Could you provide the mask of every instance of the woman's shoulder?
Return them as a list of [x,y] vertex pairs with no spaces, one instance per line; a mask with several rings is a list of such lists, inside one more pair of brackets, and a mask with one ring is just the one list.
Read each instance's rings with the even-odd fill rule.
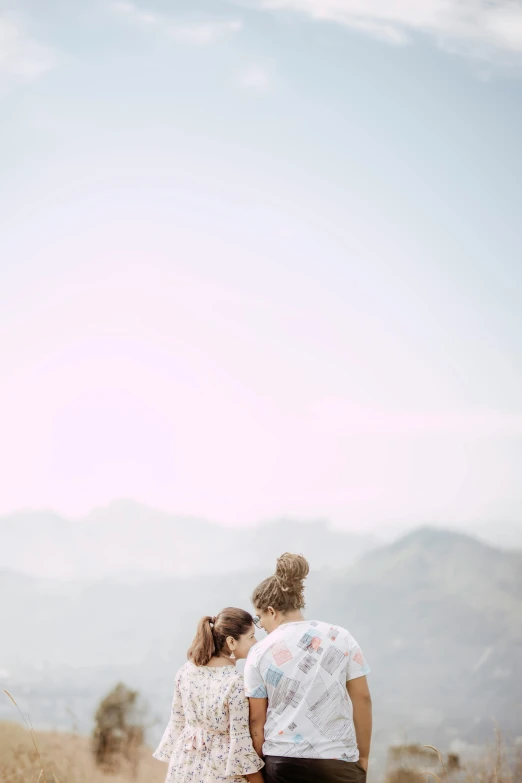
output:
[[243,674],[234,667],[232,666],[226,666],[224,667],[220,667],[216,670],[221,674],[219,678],[224,680],[225,682],[233,685],[239,683],[243,683]]
[[244,679],[243,674],[234,667],[225,667],[223,671],[223,683],[227,691],[234,692],[239,689],[244,689]]
[[176,682],[184,678],[194,670],[194,664],[190,661],[186,661],[178,670],[176,674]]
[[178,670],[176,678],[185,676],[193,677],[198,675],[203,676],[208,675],[214,680],[236,681],[240,677],[242,681],[243,675],[233,666],[198,666],[189,660],[182,666]]
[[228,699],[235,699],[242,694],[244,697],[245,693],[245,686],[244,677],[242,673],[234,668],[227,677],[227,681],[225,685],[225,690]]

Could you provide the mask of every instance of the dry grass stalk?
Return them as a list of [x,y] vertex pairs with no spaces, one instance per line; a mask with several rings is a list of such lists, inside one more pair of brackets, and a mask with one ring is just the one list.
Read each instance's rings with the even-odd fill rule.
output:
[[442,783],[442,782],[439,776],[434,773],[434,772],[429,771],[424,773],[426,776],[430,776],[434,778],[439,782],[437,783]]
[[[448,783],[448,779],[446,767],[442,756],[439,750],[435,747],[431,745],[423,745],[424,748],[432,751],[436,753],[439,759],[442,769],[444,773],[444,780]],[[441,780],[435,774],[434,777],[437,777],[437,780]]]
[[[32,742],[40,764],[41,769],[39,774],[38,783],[43,779],[43,783],[48,783],[47,779],[45,775],[44,767],[40,752],[34,736],[34,731],[32,726],[29,721],[25,717],[13,696],[8,691],[4,689],[4,692],[16,708],[30,734]],[[59,783],[59,781],[55,782]]]

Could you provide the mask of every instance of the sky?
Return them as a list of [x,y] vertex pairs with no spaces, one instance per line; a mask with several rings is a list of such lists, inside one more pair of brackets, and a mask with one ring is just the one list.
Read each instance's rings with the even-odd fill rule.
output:
[[522,521],[522,277],[520,223],[522,199],[522,5],[510,0],[243,0],[142,0],[136,3],[123,0],[0,0],[0,514],[24,508],[50,508],[74,518],[122,496],[170,511],[238,525],[284,516],[330,519],[336,526],[359,529],[427,523],[458,526]]

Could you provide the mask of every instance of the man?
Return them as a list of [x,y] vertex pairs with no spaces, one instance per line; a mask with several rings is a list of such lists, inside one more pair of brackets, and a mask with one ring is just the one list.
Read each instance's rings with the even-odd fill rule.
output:
[[278,560],[275,575],[262,582],[253,593],[252,600],[257,617],[257,625],[267,632],[269,636],[250,650],[245,669],[245,685],[250,704],[250,727],[255,749],[265,759],[267,783],[365,783],[369,759],[372,724],[372,704],[366,676],[370,670],[355,639],[344,628],[317,621],[307,621],[301,612],[304,607],[304,581],[309,571],[308,563],[303,556],[286,554]]

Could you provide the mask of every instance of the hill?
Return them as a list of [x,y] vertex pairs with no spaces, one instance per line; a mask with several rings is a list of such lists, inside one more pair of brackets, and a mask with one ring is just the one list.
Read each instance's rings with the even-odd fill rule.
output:
[[463,535],[424,528],[367,556],[351,569],[324,579],[314,598],[316,605],[330,604],[334,616],[347,613],[348,602],[350,622],[367,647],[373,670],[372,680],[380,698],[379,720],[391,742],[409,740],[426,742],[429,735],[444,747],[461,743],[479,745],[486,741],[497,722],[512,735],[520,734],[522,723],[522,553],[500,551]]

